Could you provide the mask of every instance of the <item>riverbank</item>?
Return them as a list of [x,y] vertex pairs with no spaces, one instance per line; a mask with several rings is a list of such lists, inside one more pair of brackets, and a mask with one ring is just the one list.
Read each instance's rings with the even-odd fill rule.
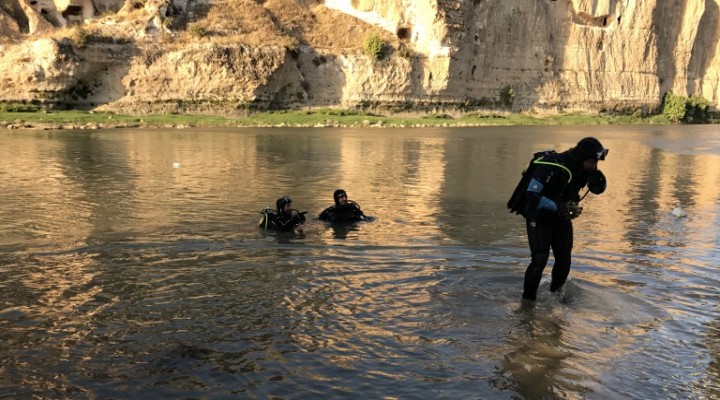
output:
[[80,111],[68,111],[0,112],[0,128],[11,129],[42,129],[49,130],[130,128],[135,127],[154,128],[233,127],[431,127],[460,127],[518,125],[590,125],[671,124],[669,120],[662,115],[647,116],[590,115],[577,113],[544,115],[509,113],[484,113],[478,112],[458,114],[396,114],[388,115],[350,110],[326,109],[266,112],[230,117],[211,115],[199,115],[179,114],[132,116],[104,112]]

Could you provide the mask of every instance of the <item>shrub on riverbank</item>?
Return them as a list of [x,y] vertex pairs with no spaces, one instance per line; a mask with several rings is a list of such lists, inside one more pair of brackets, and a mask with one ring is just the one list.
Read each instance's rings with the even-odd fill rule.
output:
[[662,114],[669,120],[674,123],[680,122],[694,124],[701,124],[711,122],[710,102],[699,95],[694,94],[689,97],[680,96],[669,92],[664,96],[663,103],[663,110]]

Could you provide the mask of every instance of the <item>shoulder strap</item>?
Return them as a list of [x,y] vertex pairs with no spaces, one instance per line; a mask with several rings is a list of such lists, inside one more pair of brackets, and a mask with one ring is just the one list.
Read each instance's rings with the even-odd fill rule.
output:
[[[545,165],[558,167],[564,170],[568,173],[568,183],[570,183],[572,179],[572,172],[565,166],[557,162],[553,162],[557,160],[556,153],[552,152],[553,153],[543,153],[537,158],[532,161],[532,163],[540,165]],[[554,158],[556,160],[550,160]]]

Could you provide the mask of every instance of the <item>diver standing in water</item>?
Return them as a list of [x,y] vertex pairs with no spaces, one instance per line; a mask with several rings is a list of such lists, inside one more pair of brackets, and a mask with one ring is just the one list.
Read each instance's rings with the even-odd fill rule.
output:
[[277,214],[268,208],[262,211],[263,216],[259,223],[259,226],[265,229],[284,232],[285,231],[291,231],[304,223],[306,219],[305,215],[307,212],[300,212],[292,208],[292,199],[288,196],[284,196],[276,201]]
[[349,200],[346,192],[342,189],[339,189],[334,192],[333,196],[335,204],[322,211],[318,218],[321,220],[329,221],[335,223],[344,223],[362,221],[366,220],[370,217],[365,216],[360,207],[356,202]]
[[555,292],[561,288],[569,275],[573,242],[573,229],[572,220],[580,215],[582,208],[578,204],[582,199],[578,193],[587,185],[589,193],[600,194],[605,191],[607,183],[603,174],[597,167],[598,162],[605,159],[608,151],[595,137],[586,137],[579,141],[575,147],[561,153],[550,151],[536,153],[507,205],[510,211],[523,215],[526,220],[527,235],[531,252],[531,261],[525,273],[523,299],[534,301],[551,248],[555,261],[552,270],[550,291]]

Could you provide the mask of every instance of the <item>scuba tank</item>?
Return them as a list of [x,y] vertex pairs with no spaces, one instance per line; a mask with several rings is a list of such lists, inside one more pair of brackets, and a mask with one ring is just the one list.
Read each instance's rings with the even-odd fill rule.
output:
[[553,150],[546,150],[534,153],[528,165],[521,174],[521,178],[507,203],[507,207],[510,213],[514,213],[525,216],[527,211],[526,196],[526,192],[536,167],[541,164],[558,166],[566,170],[570,175],[568,182],[572,179],[572,175],[566,167],[558,163],[558,154]]
[[[267,207],[259,213],[263,214],[262,215],[261,219],[259,221],[258,226],[264,228],[264,229],[268,229],[272,228],[274,225],[274,221],[276,217],[276,214],[268,207]],[[270,226],[271,223],[273,226]]]

